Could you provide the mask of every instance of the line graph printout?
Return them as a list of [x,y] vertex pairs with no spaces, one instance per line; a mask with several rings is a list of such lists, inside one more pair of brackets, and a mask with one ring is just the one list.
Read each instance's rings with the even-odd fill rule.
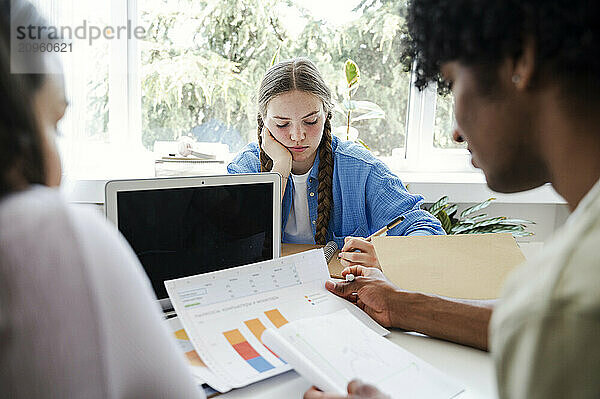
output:
[[377,333],[384,336],[387,332],[354,305],[328,292],[323,286],[329,275],[322,249],[318,249],[263,262],[165,282],[169,297],[198,355],[213,373],[219,388],[212,386],[222,392],[249,384],[290,370],[290,366],[267,348],[261,341],[262,332],[269,328],[279,328],[290,322],[304,318],[329,314],[346,308]]

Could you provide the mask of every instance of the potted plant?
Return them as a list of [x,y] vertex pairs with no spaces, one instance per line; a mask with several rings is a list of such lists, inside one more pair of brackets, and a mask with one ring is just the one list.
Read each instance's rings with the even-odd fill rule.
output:
[[352,127],[352,123],[363,120],[376,119],[385,119],[385,113],[381,107],[374,103],[369,101],[359,101],[352,99],[358,89],[360,84],[360,80],[361,76],[359,66],[353,61],[348,59],[345,64],[345,77],[347,85],[347,98],[340,103],[336,104],[334,109],[344,115],[346,121],[346,125],[335,127],[333,133],[339,137],[345,137],[346,140],[351,140],[361,144],[368,149],[370,148],[358,137],[359,133],[357,129]]
[[429,207],[428,211],[433,215],[438,218],[447,234],[451,235],[458,234],[504,233],[509,231],[515,237],[524,237],[533,235],[533,233],[526,230],[527,225],[535,224],[535,222],[527,220],[510,218],[502,216],[498,217],[489,217],[487,214],[478,212],[488,207],[495,198],[491,198],[470,207],[457,214],[458,204],[449,204],[449,198],[445,195]]

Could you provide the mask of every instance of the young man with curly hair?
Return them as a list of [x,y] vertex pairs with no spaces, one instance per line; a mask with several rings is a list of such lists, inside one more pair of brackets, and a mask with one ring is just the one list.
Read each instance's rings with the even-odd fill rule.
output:
[[[416,84],[421,89],[431,82],[437,82],[442,91],[451,90],[454,95],[457,127],[454,137],[457,141],[466,140],[474,165],[483,170],[490,188],[500,192],[509,193],[531,189],[550,182],[574,212],[541,254],[516,270],[508,279],[502,296],[494,308],[481,303],[467,303],[420,293],[407,292],[391,284],[377,269],[354,265],[344,271],[359,276],[352,282],[326,283],[329,290],[356,303],[383,325],[409,330],[491,351],[496,367],[499,397],[507,398],[600,398],[600,249],[600,43],[600,3],[581,0],[413,0],[409,4],[405,65],[415,64]],[[348,387],[349,397],[380,398],[387,397],[374,387],[353,380]],[[312,388],[305,395],[305,399],[337,397]]]

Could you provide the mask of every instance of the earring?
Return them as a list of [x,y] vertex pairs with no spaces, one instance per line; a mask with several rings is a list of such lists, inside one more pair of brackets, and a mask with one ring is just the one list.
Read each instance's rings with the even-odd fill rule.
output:
[[517,84],[519,83],[521,79],[520,75],[516,74],[512,76],[512,80],[511,78],[513,84]]

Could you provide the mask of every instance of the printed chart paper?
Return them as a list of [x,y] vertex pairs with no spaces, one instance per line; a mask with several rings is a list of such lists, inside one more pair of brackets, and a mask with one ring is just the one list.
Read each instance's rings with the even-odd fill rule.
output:
[[356,306],[328,292],[323,286],[329,275],[323,252],[319,249],[259,263],[165,282],[166,288],[173,305],[199,356],[214,375],[213,381],[206,382],[214,388],[222,392],[238,387],[242,387],[289,370],[290,366],[262,344],[261,335],[266,328],[279,328],[292,321],[304,318],[329,314],[346,308],[377,334],[384,335],[389,333]]
[[169,329],[175,338],[178,345],[184,354],[188,363],[190,370],[196,381],[200,386],[205,383],[209,383],[209,381],[216,386],[219,387],[218,380],[215,379],[214,375],[198,355],[180,321],[178,317],[174,317],[166,320]]
[[345,309],[332,314],[294,321],[279,329],[268,329],[262,337],[265,343],[289,362],[299,374],[324,391],[343,395],[347,393],[347,383],[356,378],[373,385],[393,398],[432,399],[451,399],[465,390],[460,385],[424,361],[390,341],[367,328]]

